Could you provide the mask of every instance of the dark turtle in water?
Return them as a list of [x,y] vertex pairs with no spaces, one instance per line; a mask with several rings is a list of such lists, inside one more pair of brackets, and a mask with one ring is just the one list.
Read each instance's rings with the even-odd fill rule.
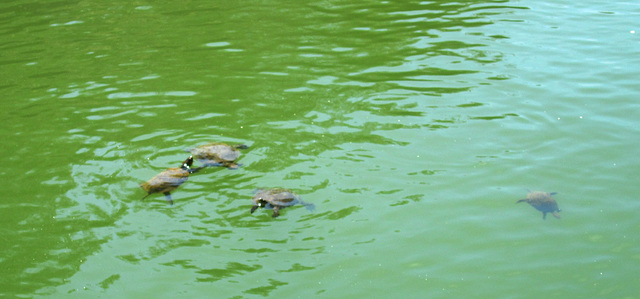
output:
[[236,169],[240,166],[234,162],[239,158],[240,154],[239,149],[246,149],[249,147],[243,144],[233,145],[228,145],[224,143],[211,143],[203,145],[187,150],[200,162],[205,166],[222,166],[231,169]]
[[552,195],[558,194],[555,192],[549,193],[541,191],[534,191],[528,193],[526,198],[518,200],[517,203],[526,202],[539,211],[543,212],[543,219],[546,219],[546,214],[550,213],[557,218],[561,218],[558,212],[560,212],[556,200],[552,198]]
[[251,209],[251,214],[260,207],[267,209],[273,209],[272,217],[278,217],[281,209],[298,204],[304,205],[309,210],[313,210],[315,205],[301,201],[300,196],[287,189],[279,188],[274,189],[258,189],[252,199],[254,204]]
[[202,168],[202,167],[192,169],[191,166],[193,162],[193,157],[189,156],[181,165],[179,168],[169,168],[164,170],[146,182],[140,185],[148,194],[142,198],[143,200],[148,196],[154,193],[163,193],[167,201],[173,206],[173,203],[170,192],[178,188],[182,184],[187,181],[190,174],[196,172]]

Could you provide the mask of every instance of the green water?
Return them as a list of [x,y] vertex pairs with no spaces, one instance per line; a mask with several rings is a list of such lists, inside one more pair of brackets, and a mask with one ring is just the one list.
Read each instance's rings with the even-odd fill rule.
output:
[[[181,1],[170,4],[122,1],[95,2],[14,0],[0,3],[0,81],[3,147],[0,261],[0,297],[156,298],[252,298],[256,297],[393,298],[634,298],[638,295],[636,275],[640,262],[637,186],[639,134],[640,29],[637,22],[640,5],[631,1],[558,3],[554,1],[297,1]],[[159,194],[140,201],[145,193],[137,185],[186,159],[185,149],[213,141],[248,144],[237,171],[211,167],[194,175],[172,195],[176,205],[169,206]],[[317,207],[313,213],[300,206],[286,209],[274,220],[265,209],[250,215],[252,190],[262,187],[287,187]],[[555,191],[563,219],[546,218],[527,204],[514,204],[530,190]]]

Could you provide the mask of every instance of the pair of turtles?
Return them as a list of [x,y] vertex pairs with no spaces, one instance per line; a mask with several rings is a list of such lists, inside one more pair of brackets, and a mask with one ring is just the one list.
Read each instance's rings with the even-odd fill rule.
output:
[[[252,200],[254,204],[251,209],[251,213],[260,208],[273,209],[273,213],[272,217],[278,217],[280,209],[297,204],[301,204],[310,210],[314,210],[314,205],[307,203],[301,201],[299,196],[289,190],[280,188],[275,188],[277,189],[258,190]],[[561,218],[559,214],[560,210],[556,201],[552,196],[558,193],[555,192],[549,193],[541,191],[532,191],[527,194],[526,198],[519,200],[515,203],[526,202],[539,211],[543,213],[543,219],[546,219],[546,214],[550,213],[557,218]]]
[[[148,193],[143,198],[155,193],[163,193],[168,202],[173,206],[173,201],[171,197],[171,192],[175,190],[182,184],[187,181],[190,174],[197,172],[203,168],[213,166],[221,166],[230,169],[237,169],[240,165],[234,162],[240,157],[239,149],[246,149],[249,147],[243,144],[235,145],[229,145],[222,143],[210,143],[188,150],[192,155],[182,162],[180,167],[166,169],[155,176],[146,182],[139,185]],[[252,200],[254,204],[251,209],[252,215],[257,208],[273,209],[272,217],[278,217],[281,209],[297,204],[301,204],[310,210],[314,210],[314,205],[302,201],[298,195],[287,189],[279,188],[272,189],[257,189]],[[195,168],[191,168],[195,157],[203,166]]]
[[[230,169],[236,169],[240,166],[234,162],[240,157],[239,149],[246,149],[249,147],[243,144],[235,145],[228,145],[224,143],[210,143],[186,150],[192,154],[186,160],[182,162],[181,166],[176,168],[169,168],[164,170],[146,182],[139,185],[148,193],[143,198],[155,193],[163,193],[167,201],[172,205],[173,201],[171,197],[171,192],[188,180],[189,175],[198,171],[203,168],[213,166],[219,166],[226,167]],[[191,168],[194,158],[204,165],[196,168]]]

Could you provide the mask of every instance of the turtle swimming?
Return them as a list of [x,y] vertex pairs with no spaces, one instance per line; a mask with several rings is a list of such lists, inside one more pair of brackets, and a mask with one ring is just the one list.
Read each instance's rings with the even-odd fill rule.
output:
[[533,207],[539,211],[543,212],[543,219],[546,219],[546,214],[551,213],[555,218],[561,218],[558,212],[560,212],[556,200],[552,198],[552,195],[558,194],[555,192],[549,193],[541,191],[532,191],[527,194],[526,198],[518,200],[516,203],[525,202],[529,203]]
[[257,208],[273,209],[272,217],[274,218],[278,217],[281,209],[298,204],[302,204],[309,210],[313,210],[315,205],[303,202],[300,198],[300,196],[287,189],[281,188],[275,188],[273,189],[258,189],[252,199],[253,205],[250,212],[253,213]]
[[203,166],[221,166],[226,167],[229,169],[236,169],[240,166],[234,162],[240,157],[240,153],[239,149],[246,149],[249,147],[243,144],[231,145],[223,143],[214,143],[216,142],[198,146],[198,147],[186,150],[192,154],[194,158],[203,164]]
[[162,193],[165,195],[165,199],[173,206],[173,201],[170,192],[178,188],[182,184],[187,181],[190,174],[198,171],[203,167],[191,168],[193,161],[193,157],[189,156],[181,165],[179,168],[169,168],[164,170],[146,182],[139,185],[148,193],[142,199],[144,200],[146,197],[154,193]]

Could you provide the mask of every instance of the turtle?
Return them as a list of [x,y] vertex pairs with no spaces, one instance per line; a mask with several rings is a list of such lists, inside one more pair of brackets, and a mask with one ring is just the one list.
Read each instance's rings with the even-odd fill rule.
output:
[[274,188],[272,189],[260,189],[256,190],[252,200],[254,204],[251,209],[251,213],[252,215],[257,208],[273,209],[272,217],[275,218],[279,216],[279,211],[284,208],[298,204],[304,205],[308,210],[312,210],[315,208],[313,204],[303,202],[300,198],[300,196],[287,189],[281,188]]
[[170,192],[178,188],[182,184],[187,181],[190,174],[198,171],[203,167],[191,168],[193,161],[193,156],[189,156],[186,160],[182,162],[181,166],[177,168],[169,168],[164,170],[144,183],[139,185],[148,193],[141,199],[143,200],[148,196],[154,193],[163,193],[170,205],[173,205],[173,201]]
[[559,214],[560,210],[556,201],[552,196],[558,193],[556,192],[549,193],[542,191],[532,191],[527,194],[526,198],[518,200],[516,203],[525,202],[529,203],[533,207],[539,211],[543,212],[543,219],[546,219],[546,214],[550,213],[557,218],[561,218]]
[[198,147],[186,150],[192,154],[195,158],[205,166],[221,166],[226,167],[229,169],[236,169],[240,166],[234,162],[239,158],[240,154],[239,149],[246,149],[249,147],[243,144],[231,145],[223,143],[218,143],[214,142],[198,146]]

